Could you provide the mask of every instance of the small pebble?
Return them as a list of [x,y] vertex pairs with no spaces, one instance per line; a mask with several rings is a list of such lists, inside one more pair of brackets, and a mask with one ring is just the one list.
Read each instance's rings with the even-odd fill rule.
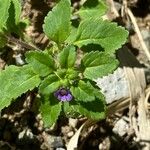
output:
[[73,136],[74,134],[74,132],[72,131],[67,134],[67,135],[69,138]]
[[129,128],[129,126],[127,122],[123,119],[122,118],[118,120],[115,124],[113,130],[113,132],[117,134],[122,137],[123,136],[126,134]]
[[66,150],[63,148],[56,148],[56,150]]
[[69,125],[74,128],[77,126],[78,120],[78,119],[69,118]]
[[9,115],[5,114],[1,117],[4,118],[8,118],[8,116]]
[[9,115],[8,118],[10,120],[14,120],[14,119],[13,115]]
[[38,127],[39,132],[40,131],[43,131],[43,127]]
[[62,139],[62,137],[60,136],[53,136],[46,133],[45,132],[44,137],[45,141],[48,147],[55,148],[59,148],[64,146]]
[[15,121],[14,125],[16,128],[19,124],[18,121]]

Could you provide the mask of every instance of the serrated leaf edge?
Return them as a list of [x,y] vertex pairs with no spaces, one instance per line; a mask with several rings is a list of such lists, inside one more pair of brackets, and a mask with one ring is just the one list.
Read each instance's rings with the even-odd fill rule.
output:
[[9,0],[9,4],[6,10],[7,12],[6,16],[4,17],[6,18],[4,23],[3,21],[3,26],[1,26],[0,32],[2,32],[3,28],[7,27],[6,26],[6,23],[9,16],[9,9],[11,4],[11,0]]
[[[100,19],[104,22],[110,22],[108,23],[114,25],[115,28],[116,26],[116,28],[124,30],[126,33],[127,36],[126,37],[122,42],[120,45],[121,46],[116,47],[115,50],[117,50],[123,46],[126,42],[128,38],[129,32],[126,30],[125,29],[125,27],[121,26],[120,27],[117,23],[108,21],[109,20],[104,20]],[[73,42],[73,44],[79,47],[80,48],[83,46],[85,46],[91,43],[93,44],[97,44],[99,43],[93,41],[98,39],[92,39],[94,38],[91,39],[86,39],[82,40],[82,42],[85,41],[90,40],[91,42],[84,44],[81,45],[80,42],[81,44],[81,40],[77,41],[79,40]],[[79,26],[80,27],[84,22],[85,21],[82,21]],[[78,35],[79,31],[78,29],[77,31],[77,35]],[[88,19],[92,21],[93,19],[92,18]],[[97,18],[95,18],[95,20],[100,20]],[[80,38],[77,36],[76,39]],[[103,39],[105,39],[104,37]],[[101,45],[100,43],[99,45]],[[105,47],[104,48],[105,50]]]

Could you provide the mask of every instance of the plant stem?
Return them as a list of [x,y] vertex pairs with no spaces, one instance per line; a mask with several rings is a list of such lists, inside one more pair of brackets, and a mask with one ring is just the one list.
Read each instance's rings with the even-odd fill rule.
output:
[[54,72],[57,77],[61,80],[62,80],[61,77],[56,73],[58,72]]
[[62,47],[60,43],[57,43],[57,46],[60,52],[62,49]]
[[30,45],[26,43],[23,41],[17,39],[9,35],[10,36],[6,35],[4,36],[7,38],[8,42],[9,42],[13,43],[18,44],[27,49],[33,49],[34,50],[35,49],[41,51],[41,49],[40,49],[35,46]]

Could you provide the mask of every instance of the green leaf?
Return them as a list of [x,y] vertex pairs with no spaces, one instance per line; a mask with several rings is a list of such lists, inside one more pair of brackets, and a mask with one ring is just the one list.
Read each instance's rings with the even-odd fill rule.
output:
[[58,57],[59,60],[58,60],[60,64],[61,68],[70,68],[74,66],[76,59],[76,54],[75,47],[71,45],[68,46],[61,51]]
[[57,71],[55,72],[59,78],[63,79],[64,78],[65,78],[67,70],[68,69],[57,69]]
[[20,21],[21,9],[21,2],[20,4],[19,0],[11,0],[11,4],[9,8],[9,16],[7,20],[7,25],[6,23],[7,27],[7,31],[11,33],[17,33],[15,34],[20,35],[22,34],[21,32],[20,23],[19,25]]
[[78,117],[79,115],[80,114],[89,118],[93,120],[100,120],[105,118],[106,116],[106,111],[105,98],[103,94],[97,89],[96,90],[94,87],[93,92],[95,96],[95,100],[93,101],[85,102],[81,101],[77,101],[73,100],[68,103],[63,103],[63,109],[66,115],[66,116],[73,117]]
[[49,127],[53,125],[57,120],[59,116],[61,111],[61,107],[62,103],[61,102],[57,102],[55,99],[51,98],[46,98],[43,103],[42,103],[40,107],[40,111],[42,116],[42,121],[43,119],[44,125],[45,127]]
[[1,12],[0,19],[0,32],[2,32],[4,27],[6,27],[6,22],[9,16],[9,12],[8,11],[10,6],[11,0],[0,0],[0,14]]
[[92,17],[96,18],[101,16],[105,14],[107,10],[107,7],[105,3],[103,2],[105,1],[99,0],[91,0],[93,1],[89,0],[86,0],[86,1],[83,5],[79,10],[77,13],[78,14],[79,14],[82,19],[87,19],[91,17],[94,18]]
[[80,116],[80,113],[76,111],[76,109],[77,105],[78,105],[76,101],[72,101],[68,102],[64,102],[63,105],[63,110],[65,114],[68,118],[71,117],[72,118],[76,118]]
[[13,6],[14,4],[15,14],[15,23],[16,25],[20,22],[21,10],[22,9],[20,0],[12,0]]
[[49,95],[55,91],[60,87],[61,83],[59,79],[55,74],[52,74],[50,75],[44,79],[41,83],[40,88],[39,86],[40,93],[42,93],[44,95]]
[[26,65],[22,67],[12,66],[7,67],[5,70],[0,72],[0,110],[7,106],[11,103],[12,99],[15,99],[20,96],[24,93],[28,91],[29,90],[31,90],[38,86],[40,82],[40,79],[38,75],[34,74],[31,67],[28,65]]
[[106,111],[105,98],[104,96],[98,89],[94,88],[93,94],[94,93],[96,98],[95,101],[87,102],[79,102],[78,106],[74,106],[76,107],[76,111],[85,116],[92,119],[93,120],[100,120],[105,118],[106,116]]
[[15,22],[15,7],[13,2],[12,1],[12,0],[11,1],[11,2],[8,12],[9,12],[9,16],[6,23],[7,28],[6,26],[7,30],[6,28],[7,32],[11,32],[16,33],[17,32],[16,28],[17,30]]
[[71,16],[71,9],[69,0],[61,0],[48,14],[44,21],[43,29],[45,33],[48,37],[49,38],[59,44],[65,41],[69,35],[70,34],[71,26],[70,20]]
[[0,48],[2,48],[6,45],[7,41],[7,39],[3,36],[5,35],[0,34]]
[[46,76],[51,73],[53,72],[51,71],[53,71],[55,67],[54,66],[54,61],[52,57],[53,56],[48,55],[47,53],[36,51],[29,51],[31,52],[27,52],[26,55],[26,60],[33,68],[35,72],[36,73],[37,73],[41,76]]
[[118,61],[113,57],[103,52],[95,51],[94,53],[92,50],[92,52],[85,54],[85,55],[82,60],[81,62],[81,66],[83,70],[84,69],[83,73],[84,77],[92,80],[95,79],[108,75],[108,74],[113,72],[117,67],[118,65]]
[[66,78],[70,79],[68,80],[73,80],[78,78],[79,76],[79,72],[77,70],[73,69],[68,69],[66,73]]
[[126,41],[128,36],[128,32],[122,27],[117,25],[116,23],[112,23],[108,21],[104,21],[101,19],[97,19],[89,18],[91,19],[87,19],[80,23],[77,33],[77,37],[74,43],[76,45],[80,47],[85,46],[83,45],[94,44],[98,44],[108,53],[114,53],[116,49],[120,48]]
[[94,101],[95,99],[94,90],[93,92],[93,87],[89,82],[85,83],[84,81],[80,80],[77,87],[73,87],[73,85],[70,90],[71,90],[72,95],[74,96],[77,101],[81,101],[85,102]]
[[96,101],[88,102],[79,102],[81,103],[77,106],[76,107],[76,112],[77,110],[80,114],[92,119],[93,120],[100,120],[105,118],[106,116],[106,107],[104,103],[103,104],[103,100],[99,99],[94,100]]
[[68,37],[65,42],[70,44],[74,42],[76,40],[77,28],[73,26],[72,25],[70,35]]

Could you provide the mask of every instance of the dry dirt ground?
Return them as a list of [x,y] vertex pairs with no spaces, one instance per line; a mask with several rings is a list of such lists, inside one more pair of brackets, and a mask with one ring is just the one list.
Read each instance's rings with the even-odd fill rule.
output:
[[[58,122],[53,127],[45,129],[43,127],[43,123],[39,114],[35,114],[36,104],[35,102],[36,90],[25,94],[9,107],[5,109],[1,112],[0,125],[0,150],[65,150],[68,145],[68,150],[78,149],[81,150],[132,150],[150,150],[150,85],[149,87],[150,81],[150,0],[107,0],[109,10],[105,18],[114,21],[123,26],[130,32],[128,41],[124,48],[124,49],[128,49],[128,54],[123,52],[116,54],[125,73],[129,88],[130,89],[128,97],[119,100],[112,103],[108,104],[108,117],[104,120],[98,122],[94,122],[82,117],[77,119],[69,118],[59,118]],[[44,35],[42,29],[43,20],[47,13],[51,9],[55,2],[54,0],[22,0],[23,11],[21,17],[25,19],[28,18],[29,24],[28,28],[24,32],[29,36],[26,40],[29,44],[21,42],[19,43],[12,38],[10,39],[10,43],[2,50],[0,50],[0,68],[4,68],[5,65],[14,64],[23,64],[24,52],[34,47],[41,49],[44,49],[49,44],[49,40]],[[79,0],[72,0],[74,9],[78,9]],[[12,34],[12,36],[20,42],[19,38]]]

